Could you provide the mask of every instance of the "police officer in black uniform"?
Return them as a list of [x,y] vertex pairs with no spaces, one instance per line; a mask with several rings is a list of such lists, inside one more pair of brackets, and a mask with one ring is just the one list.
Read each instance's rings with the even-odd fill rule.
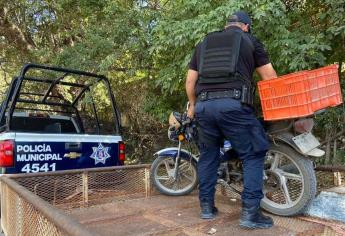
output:
[[209,33],[197,47],[190,63],[186,83],[186,90],[190,104],[188,115],[191,119],[195,116],[199,126],[199,146],[201,155],[198,164],[199,186],[199,197],[201,209],[201,219],[212,219],[218,213],[214,203],[215,187],[217,180],[217,169],[219,165],[219,149],[224,139],[229,140],[242,161],[244,174],[244,189],[242,193],[242,212],[240,222],[240,226],[248,228],[267,228],[272,226],[273,222],[271,218],[263,215],[260,210],[260,202],[263,197],[262,189],[263,183],[264,158],[269,146],[268,141],[262,126],[255,116],[253,108],[253,98],[254,88],[253,74],[255,69],[263,80],[277,77],[276,73],[263,46],[250,32],[251,20],[246,12],[239,11],[230,16],[224,31]]

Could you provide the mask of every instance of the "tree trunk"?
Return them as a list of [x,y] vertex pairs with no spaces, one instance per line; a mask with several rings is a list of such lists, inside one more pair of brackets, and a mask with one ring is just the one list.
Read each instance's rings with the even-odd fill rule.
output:
[[326,133],[326,141],[327,139],[326,147],[325,162],[325,164],[329,164],[330,162],[331,149],[330,134],[329,130],[327,130]]
[[334,140],[333,151],[333,156],[332,163],[335,164],[338,162],[337,157],[337,139]]
[[8,8],[4,6],[4,7],[0,8],[0,29],[7,40],[7,41],[11,43],[15,43],[22,51],[29,51],[35,48],[35,44],[34,42],[28,33],[23,31],[19,26],[11,22],[9,15],[9,10]]

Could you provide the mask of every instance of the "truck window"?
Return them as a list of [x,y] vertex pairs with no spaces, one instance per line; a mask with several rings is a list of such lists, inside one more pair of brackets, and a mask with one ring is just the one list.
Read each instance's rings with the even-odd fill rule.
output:
[[46,117],[23,117],[19,116],[19,117],[14,116],[13,119],[12,131],[21,132],[25,132],[52,133],[78,133],[76,129],[76,128],[71,120],[63,119],[57,119]]

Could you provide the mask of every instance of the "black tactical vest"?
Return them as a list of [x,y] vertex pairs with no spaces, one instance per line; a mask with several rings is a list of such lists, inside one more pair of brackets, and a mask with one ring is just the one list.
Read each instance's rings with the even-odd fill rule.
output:
[[199,76],[198,83],[211,84],[224,83],[232,81],[235,79],[239,79],[236,70],[240,49],[241,42],[243,37],[243,32],[239,30],[227,30],[225,31],[212,33],[207,36],[202,43],[201,47],[199,65]]

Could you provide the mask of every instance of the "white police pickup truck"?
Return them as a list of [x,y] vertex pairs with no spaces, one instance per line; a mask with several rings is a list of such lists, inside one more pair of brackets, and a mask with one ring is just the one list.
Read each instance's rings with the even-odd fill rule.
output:
[[104,76],[86,72],[62,68],[31,64],[27,64],[23,67],[19,76],[14,78],[1,105],[0,116],[0,165],[2,174],[46,172],[51,171],[123,165],[125,158],[125,147],[120,134],[120,117],[108,79]]

